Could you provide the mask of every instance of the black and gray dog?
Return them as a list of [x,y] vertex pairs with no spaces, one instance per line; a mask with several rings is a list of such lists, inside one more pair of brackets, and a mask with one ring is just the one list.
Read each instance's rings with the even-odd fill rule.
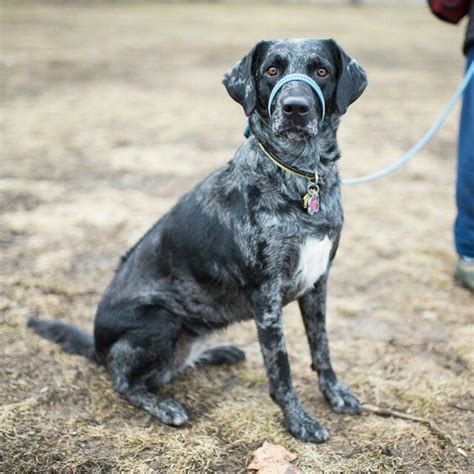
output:
[[[232,160],[196,186],[151,228],[124,256],[97,309],[93,337],[63,323],[32,318],[28,324],[40,335],[61,345],[65,351],[86,356],[107,367],[118,393],[134,405],[145,410],[164,423],[177,426],[187,422],[187,414],[182,405],[172,399],[161,399],[152,392],[188,366],[198,363],[231,364],[244,360],[244,353],[233,345],[206,349],[206,340],[210,333],[238,321],[254,318],[268,378],[270,395],[283,411],[288,429],[294,436],[304,441],[324,442],[329,434],[302,406],[293,388],[287,352],[282,329],[282,306],[298,299],[310,347],[313,369],[318,373],[320,389],[335,413],[360,413],[360,404],[346,386],[339,382],[331,366],[325,322],[325,306],[328,271],[337,249],[343,222],[339,177],[335,163],[340,156],[336,136],[340,118],[365,89],[367,81],[363,69],[332,40],[297,40],[261,41],[225,76],[223,82],[230,96],[242,105],[249,120],[251,135],[240,147]],[[283,85],[268,108],[271,91],[282,78],[296,73],[310,79],[292,81]],[[302,207],[302,197],[318,197],[310,212]]]

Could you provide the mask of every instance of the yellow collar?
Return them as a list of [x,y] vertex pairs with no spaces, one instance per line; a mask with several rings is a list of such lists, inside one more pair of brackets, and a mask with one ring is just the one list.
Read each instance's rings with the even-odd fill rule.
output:
[[276,165],[281,169],[289,173],[302,178],[312,181],[316,184],[318,183],[319,177],[316,172],[311,172],[297,168],[293,166],[283,163],[280,159],[273,155],[258,141],[259,146],[265,155]]

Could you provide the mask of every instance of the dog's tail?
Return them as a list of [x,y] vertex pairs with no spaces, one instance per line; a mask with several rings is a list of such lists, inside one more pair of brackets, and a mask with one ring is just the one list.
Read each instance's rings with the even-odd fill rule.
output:
[[44,338],[60,345],[65,352],[73,354],[78,354],[86,357],[100,364],[99,358],[94,347],[94,340],[92,336],[71,325],[56,321],[43,320],[36,317],[31,317],[28,321],[27,326],[33,329],[35,333]]

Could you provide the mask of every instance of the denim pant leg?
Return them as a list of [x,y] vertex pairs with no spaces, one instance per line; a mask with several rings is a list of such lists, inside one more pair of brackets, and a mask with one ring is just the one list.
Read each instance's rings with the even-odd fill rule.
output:
[[[459,130],[457,171],[456,194],[456,200],[458,212],[454,227],[454,233],[456,250],[459,255],[474,258],[474,77],[472,77],[464,93]],[[471,64],[474,60],[474,48],[470,48],[467,55],[467,65]]]

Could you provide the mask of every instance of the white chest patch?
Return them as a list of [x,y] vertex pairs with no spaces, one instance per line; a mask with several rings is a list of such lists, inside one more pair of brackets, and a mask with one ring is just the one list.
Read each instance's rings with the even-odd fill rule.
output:
[[308,290],[326,271],[328,264],[332,244],[327,235],[321,240],[314,238],[308,238],[303,245],[301,251],[299,264],[297,270],[297,274],[299,294],[302,294]]

